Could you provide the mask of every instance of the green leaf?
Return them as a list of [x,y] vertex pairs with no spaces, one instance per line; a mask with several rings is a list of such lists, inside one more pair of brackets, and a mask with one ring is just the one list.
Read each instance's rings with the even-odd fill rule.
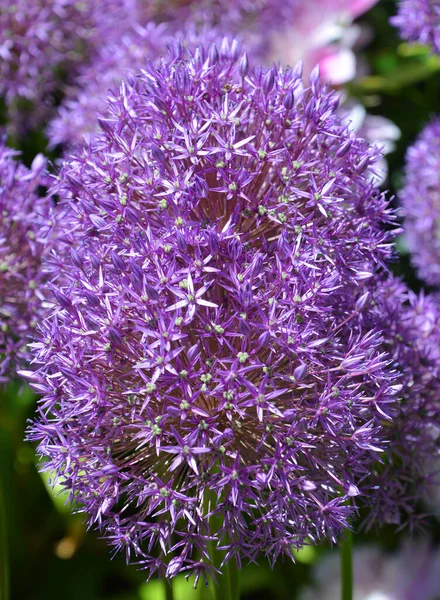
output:
[[[191,580],[187,581],[184,575],[180,575],[172,579],[173,596],[175,600],[201,600],[202,590],[203,583],[199,583],[198,589],[194,589]],[[142,600],[166,600],[166,591],[165,587],[169,583],[155,579],[141,585],[139,589],[139,595]]]
[[69,499],[69,494],[62,485],[58,483],[53,486],[49,483],[52,478],[52,473],[45,471],[40,471],[40,475],[46,488],[50,497],[58,512],[62,514],[70,514],[72,507],[72,505]]

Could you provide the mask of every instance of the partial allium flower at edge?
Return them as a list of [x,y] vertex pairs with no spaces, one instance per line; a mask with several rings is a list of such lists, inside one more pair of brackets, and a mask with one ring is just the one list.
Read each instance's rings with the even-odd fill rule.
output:
[[437,0],[400,0],[398,6],[398,11],[397,15],[391,18],[391,23],[398,28],[402,38],[411,42],[417,42],[430,45],[435,53],[440,53],[440,5]]
[[440,309],[435,299],[423,294],[417,295],[399,281],[389,281],[384,285],[378,287],[375,296],[378,328],[383,331],[385,348],[392,358],[399,373],[398,381],[402,385],[401,396],[391,423],[387,426],[389,443],[383,465],[377,464],[373,470],[374,490],[374,502],[367,521],[369,528],[385,522],[416,527],[425,516],[416,511],[417,503],[427,502],[440,483],[439,461],[440,455]]
[[434,286],[440,286],[440,136],[440,121],[435,119],[425,127],[414,144],[408,148],[406,157],[405,176],[405,184],[399,195],[403,208],[405,219],[405,236],[412,260],[421,279]]
[[41,259],[45,244],[44,236],[50,234],[50,225],[49,210],[51,202],[46,198],[38,198],[37,189],[42,179],[45,168],[45,159],[40,155],[36,156],[29,170],[15,159],[17,153],[0,143],[0,382],[4,382],[15,373],[17,367],[23,368],[30,359],[26,345],[37,324],[41,317],[42,284],[44,276],[41,270]]
[[249,69],[246,54],[237,61],[226,46],[197,49],[192,58],[177,57],[156,67],[148,63],[141,75],[121,85],[119,95],[109,103],[101,134],[87,149],[66,161],[54,190],[60,197],[60,220],[73,248],[63,257],[54,257],[54,279],[62,266],[62,278],[54,282],[54,315],[43,322],[39,341],[34,346],[37,371],[33,385],[42,396],[39,412],[29,434],[48,468],[116,548],[137,559],[148,571],[174,576],[180,571],[195,572],[197,578],[214,573],[211,543],[223,549],[225,561],[255,559],[262,552],[273,562],[282,553],[292,557],[292,548],[328,535],[334,541],[356,510],[355,502],[383,444],[382,424],[395,402],[394,374],[381,350],[382,337],[365,323],[372,318],[369,299],[391,253],[393,215],[384,196],[368,182],[377,154],[365,142],[352,136],[335,115],[339,97],[322,86],[315,71],[305,89],[298,69]]

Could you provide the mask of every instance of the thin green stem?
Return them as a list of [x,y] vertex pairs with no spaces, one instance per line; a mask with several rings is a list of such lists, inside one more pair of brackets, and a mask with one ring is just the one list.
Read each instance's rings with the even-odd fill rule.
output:
[[218,577],[218,585],[214,585],[214,591],[216,600],[232,600],[230,593],[230,580],[229,565],[227,565],[222,568],[222,573]]
[[351,531],[347,529],[344,534],[341,540],[340,547],[341,573],[341,600],[352,600],[353,596],[353,566],[352,562],[353,546],[353,535]]
[[0,472],[0,600],[8,600],[9,596],[9,565],[8,546],[7,523],[4,487],[3,484],[3,478]]
[[[221,574],[217,574],[217,585],[212,581],[210,587],[212,600],[239,600],[239,582],[237,566],[234,557],[228,563],[221,568]],[[212,540],[208,543],[208,551],[213,564],[219,570],[224,556],[223,552],[218,550],[216,541]],[[212,493],[205,497],[205,514],[208,514],[216,506],[218,498]],[[212,515],[210,518],[210,524],[211,532],[219,531],[222,525],[222,518],[218,515]]]
[[166,600],[174,600],[173,590],[172,585],[172,581],[164,580],[163,583],[165,588],[165,592]]
[[230,595],[231,600],[239,600],[240,596],[239,583],[239,575],[235,559],[230,559],[232,560],[228,563],[229,571]]
[[231,559],[227,564],[222,567],[222,573],[218,577],[218,585],[213,585],[214,596],[215,600],[239,600],[239,585],[238,572],[235,559]]

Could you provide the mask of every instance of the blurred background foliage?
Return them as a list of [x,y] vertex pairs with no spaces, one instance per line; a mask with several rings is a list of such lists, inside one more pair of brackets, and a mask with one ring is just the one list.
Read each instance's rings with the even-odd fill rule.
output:
[[[35,409],[35,397],[25,385],[15,383],[0,391],[0,462],[1,483],[6,501],[8,542],[9,546],[11,600],[166,600],[165,586],[158,581],[145,582],[145,574],[134,566],[128,567],[120,555],[112,557],[107,546],[97,533],[86,531],[81,515],[73,515],[64,497],[48,486],[48,478],[39,474],[33,447],[23,441],[26,424]],[[403,43],[389,23],[389,16],[397,11],[394,0],[383,0],[359,20],[371,33],[369,44],[361,51],[364,73],[347,86],[348,94],[362,103],[370,114],[382,115],[394,122],[401,131],[401,138],[397,141],[395,151],[388,155],[389,175],[386,185],[394,195],[402,184],[402,174],[406,148],[438,109],[440,96],[440,57],[430,54],[428,48]],[[259,565],[246,566],[241,576],[242,600],[294,600],[311,580],[314,567],[321,557],[332,550],[327,545],[308,547],[298,553],[296,564],[278,563],[273,571],[263,558]],[[355,535],[355,545],[379,544],[385,552],[395,551],[409,533],[404,531],[396,535],[392,526],[379,532],[359,533]],[[34,131],[24,140],[8,140],[11,145],[22,151],[25,163],[29,164],[37,152],[46,151],[46,141],[41,131]],[[417,290],[421,285],[411,269],[403,242],[399,245],[400,260],[394,267],[395,272],[403,277],[411,287]],[[174,580],[173,587],[177,600],[198,600],[202,598],[202,589],[195,590],[182,576]],[[440,523],[433,517],[428,520],[424,534],[434,546],[440,542]]]

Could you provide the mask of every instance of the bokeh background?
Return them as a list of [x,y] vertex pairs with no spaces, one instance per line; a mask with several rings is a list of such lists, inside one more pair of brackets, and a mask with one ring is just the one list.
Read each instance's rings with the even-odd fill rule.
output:
[[[46,477],[38,473],[34,448],[23,441],[27,420],[31,418],[35,407],[35,397],[28,387],[18,382],[0,390],[0,470],[6,502],[12,600],[165,600],[165,589],[159,581],[145,582],[145,574],[132,566],[128,567],[120,556],[111,557],[108,547],[98,534],[86,530],[82,516],[73,514],[63,496],[49,488]],[[389,17],[397,11],[394,0],[383,0],[357,21],[367,30],[367,43],[361,50],[359,75],[345,87],[346,93],[366,107],[368,113],[388,118],[400,129],[401,135],[388,157],[388,177],[384,184],[395,196],[402,184],[402,173],[406,149],[430,118],[440,110],[440,56],[430,54],[426,48],[403,43],[389,23]],[[434,514],[440,512],[440,494],[429,505],[420,507],[420,511],[433,511],[423,531],[414,533],[404,530],[398,533],[391,526],[380,531],[356,532],[355,573],[358,589],[356,598],[364,600],[440,600],[440,522]],[[297,563],[278,563],[273,572],[265,561],[245,567],[241,578],[242,600],[273,600],[315,599],[338,600],[338,551],[323,545],[304,549],[297,554]],[[23,153],[24,162],[29,165],[36,153],[46,150],[46,141],[41,130],[34,130],[24,139],[9,139],[9,143]],[[422,287],[411,268],[403,237],[399,242],[400,260],[392,267],[415,291]],[[200,597],[200,590],[193,591],[182,575],[174,580],[174,589],[177,600],[195,600]],[[5,109],[0,107],[0,126],[5,124]]]

